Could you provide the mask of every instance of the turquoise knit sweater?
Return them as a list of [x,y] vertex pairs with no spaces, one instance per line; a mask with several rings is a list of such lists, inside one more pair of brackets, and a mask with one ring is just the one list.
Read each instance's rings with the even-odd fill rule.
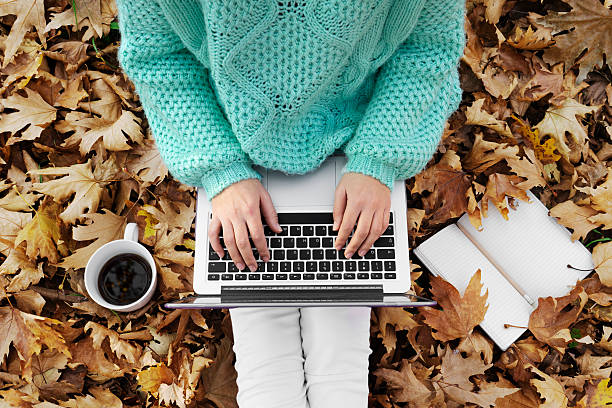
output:
[[356,172],[372,176],[392,189],[394,180],[409,178],[422,171],[437,149],[446,120],[458,107],[462,94],[458,76],[458,63],[465,44],[464,20],[465,0],[294,0],[117,0],[121,41],[118,53],[119,63],[134,84],[162,158],[175,178],[188,185],[204,187],[209,200],[233,183],[246,178],[262,178],[252,164],[293,174],[303,174],[315,169],[337,149],[343,150],[349,160],[341,173]]

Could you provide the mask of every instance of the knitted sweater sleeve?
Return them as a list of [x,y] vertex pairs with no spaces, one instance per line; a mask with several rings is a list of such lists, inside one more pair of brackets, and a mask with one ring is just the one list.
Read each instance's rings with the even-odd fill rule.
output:
[[464,17],[465,0],[427,0],[419,16],[414,30],[377,72],[373,93],[365,112],[353,136],[343,147],[348,160],[342,172],[359,172],[376,178],[392,190],[394,179],[407,179],[422,171],[435,152],[443,132],[444,125],[450,114],[456,110],[461,100],[462,91],[459,83],[458,64],[465,45]]
[[156,0],[117,0],[119,29],[121,34],[121,41],[118,53],[119,63],[134,85],[146,115],[160,154],[172,175],[178,180],[188,185],[204,187],[209,200],[231,184],[240,180],[250,178],[261,179],[261,175],[253,169],[251,161],[245,153],[220,108],[208,78],[208,68],[200,63],[172,29]]

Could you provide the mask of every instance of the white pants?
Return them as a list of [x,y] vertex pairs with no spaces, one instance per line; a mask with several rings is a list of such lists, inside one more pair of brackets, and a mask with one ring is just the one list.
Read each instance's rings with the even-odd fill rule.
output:
[[372,351],[369,343],[371,307],[283,307],[247,308],[229,308],[234,338],[235,365],[238,387],[237,402],[240,408],[318,408],[335,407],[366,408],[368,404],[368,374],[369,356]]

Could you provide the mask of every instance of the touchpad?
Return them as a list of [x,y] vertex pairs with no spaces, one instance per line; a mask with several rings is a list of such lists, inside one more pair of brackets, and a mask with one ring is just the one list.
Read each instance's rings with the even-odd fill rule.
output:
[[268,170],[267,175],[267,188],[275,207],[284,206],[333,206],[336,183],[336,174],[335,161],[332,159],[327,159],[317,169],[302,175],[288,175],[282,172],[274,170]]

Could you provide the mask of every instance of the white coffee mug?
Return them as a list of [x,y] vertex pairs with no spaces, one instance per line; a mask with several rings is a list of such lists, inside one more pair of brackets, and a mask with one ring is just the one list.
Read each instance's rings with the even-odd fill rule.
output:
[[[90,258],[86,266],[84,276],[85,286],[88,293],[92,299],[98,304],[103,307],[117,311],[126,312],[136,310],[146,305],[150,300],[155,292],[157,279],[157,272],[154,260],[149,251],[142,245],[138,241],[138,227],[136,223],[128,223],[126,226],[123,239],[116,240],[109,242],[98,248]],[[98,278],[102,268],[109,259],[119,254],[133,254],[138,255],[145,259],[149,264],[152,272],[152,278],[149,286],[144,295],[134,302],[124,305],[111,304],[103,299],[98,288]]]

